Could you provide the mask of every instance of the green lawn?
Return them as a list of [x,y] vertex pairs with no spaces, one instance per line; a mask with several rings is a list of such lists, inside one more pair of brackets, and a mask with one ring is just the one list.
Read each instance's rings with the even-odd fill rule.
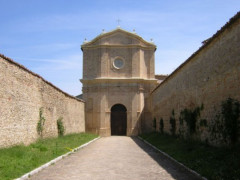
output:
[[82,133],[80,134],[72,134],[57,138],[53,138],[41,140],[28,146],[22,145],[4,149],[0,149],[0,178],[1,180],[17,178],[47,162],[57,157],[70,151],[70,149],[73,149],[97,137],[97,135]]
[[144,134],[139,137],[141,137],[149,142],[178,161],[202,175],[210,180],[240,180],[240,144],[233,148],[227,147],[212,147],[208,145],[198,142],[192,142],[177,138],[175,138],[169,135],[162,135],[158,133],[152,133],[148,134]]

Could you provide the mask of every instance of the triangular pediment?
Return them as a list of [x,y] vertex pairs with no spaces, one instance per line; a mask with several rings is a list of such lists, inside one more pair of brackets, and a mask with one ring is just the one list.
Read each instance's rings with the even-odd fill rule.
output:
[[87,46],[91,46],[108,45],[137,45],[147,47],[152,46],[150,47],[155,47],[155,45],[153,43],[145,41],[142,37],[138,36],[136,33],[132,33],[119,28],[109,32],[103,33],[98,36],[91,41],[89,42],[85,42],[82,46],[82,47]]

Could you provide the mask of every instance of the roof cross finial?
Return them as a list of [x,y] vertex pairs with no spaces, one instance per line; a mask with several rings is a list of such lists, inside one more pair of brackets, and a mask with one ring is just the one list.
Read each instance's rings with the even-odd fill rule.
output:
[[117,21],[118,25],[117,27],[120,28],[120,23],[121,21],[118,17]]

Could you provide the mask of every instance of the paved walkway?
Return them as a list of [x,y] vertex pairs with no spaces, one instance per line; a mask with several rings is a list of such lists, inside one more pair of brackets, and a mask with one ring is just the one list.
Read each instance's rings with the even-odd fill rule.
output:
[[165,180],[173,179],[182,180],[193,180],[198,179],[181,168],[160,154],[140,140],[140,139],[121,136],[113,136],[111,137],[106,137],[98,140],[86,147],[71,155],[31,177],[32,180],[69,180],[67,179],[76,180],[122,180],[154,180],[152,179]]

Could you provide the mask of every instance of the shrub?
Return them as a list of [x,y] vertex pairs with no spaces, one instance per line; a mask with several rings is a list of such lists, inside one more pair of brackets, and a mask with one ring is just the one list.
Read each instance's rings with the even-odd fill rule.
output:
[[64,136],[65,129],[62,121],[64,119],[61,117],[57,119],[57,123],[58,135],[60,136]]
[[230,143],[234,145],[237,141],[238,140],[239,126],[240,105],[239,101],[235,100],[231,98],[226,99],[228,100],[222,102],[221,108],[222,108],[221,112],[224,123],[225,131],[224,136],[225,138],[230,140]]
[[163,134],[164,132],[164,123],[162,117],[160,120],[160,133]]
[[169,121],[171,125],[171,129],[170,130],[172,135],[175,136],[176,132],[176,122],[174,109],[173,108],[172,113],[170,117],[170,120]]
[[153,128],[155,132],[156,130],[156,118],[154,118],[153,121]]
[[209,130],[211,134],[211,140],[219,142],[220,141],[221,141],[228,144],[229,142],[231,145],[235,145],[237,143],[239,134],[240,126],[239,118],[240,116],[240,102],[237,100],[230,98],[227,99],[223,101],[222,100],[221,108],[221,112],[217,113],[215,118],[211,123]]
[[[185,121],[187,126],[187,135],[190,136],[191,136],[196,133],[197,125],[198,118],[200,117],[200,113],[203,109],[203,105],[202,103],[201,107],[197,107],[192,110],[186,108],[180,112],[180,118],[179,116],[180,126],[183,126],[183,121]],[[203,124],[207,123],[203,120],[203,121],[199,123]],[[182,132],[182,129],[181,130]]]
[[45,119],[43,115],[43,108],[42,106],[39,110],[39,120],[37,124],[37,130],[38,136],[39,134],[42,139],[43,136],[43,132],[45,121]]

